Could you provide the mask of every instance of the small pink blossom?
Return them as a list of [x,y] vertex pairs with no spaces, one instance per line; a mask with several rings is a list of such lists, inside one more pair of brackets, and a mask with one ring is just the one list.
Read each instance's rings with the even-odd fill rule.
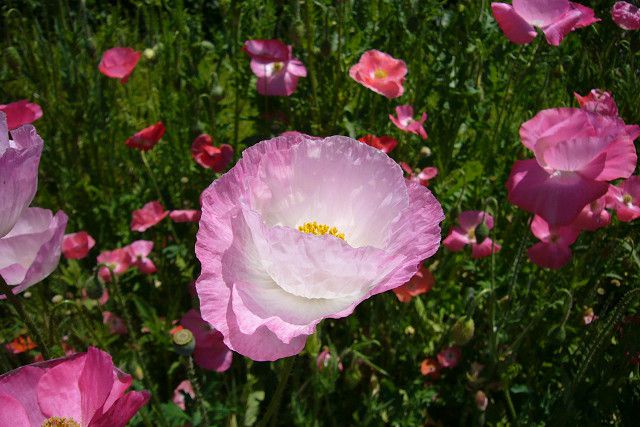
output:
[[621,222],[629,222],[640,217],[640,176],[631,176],[618,186],[610,185],[606,196],[608,205],[615,209],[617,217]]
[[477,259],[483,258],[500,251],[501,246],[485,235],[478,231],[484,232],[482,225],[486,226],[486,231],[493,229],[493,217],[489,214],[483,211],[464,211],[459,216],[458,221],[460,225],[452,229],[446,239],[444,239],[443,244],[446,248],[453,252],[461,251],[467,245],[471,245],[472,251],[472,258]]
[[133,231],[144,232],[149,228],[154,226],[164,219],[165,217],[169,215],[169,211],[165,210],[161,203],[158,201],[152,201],[147,203],[140,209],[133,211],[132,215],[131,230]]
[[165,133],[165,127],[162,122],[158,122],[137,132],[126,140],[125,144],[131,148],[137,149],[141,151],[147,151],[153,148],[158,143]]
[[173,221],[177,223],[192,222],[198,222],[200,218],[201,214],[201,210],[174,210],[170,212],[169,216]]
[[426,187],[428,187],[431,180],[437,176],[439,172],[436,167],[426,167],[416,174],[408,164],[404,162],[400,162],[400,165],[402,168],[408,175],[407,179],[414,182],[417,182]]
[[103,324],[107,325],[111,334],[118,335],[124,335],[128,333],[127,327],[126,326],[124,320],[116,315],[109,311],[103,311]]
[[541,217],[536,215],[533,220],[530,226],[532,233],[541,241],[528,249],[528,255],[530,260],[535,264],[543,268],[558,269],[564,266],[570,261],[572,254],[570,247],[577,239],[581,231],[572,225],[566,226],[551,226]]
[[104,265],[99,269],[98,276],[105,282],[110,282],[112,278],[112,273],[117,276],[122,274],[129,269],[133,261],[129,252],[124,248],[119,248],[114,250],[101,252],[97,259],[98,263]]
[[[324,346],[322,351],[318,355],[316,359],[316,363],[317,369],[321,372],[328,368],[332,365],[333,361],[333,357],[329,348],[330,347]],[[336,367],[341,372],[343,371],[343,367],[342,362],[338,359]]]
[[352,66],[349,71],[350,77],[367,88],[390,99],[400,97],[404,92],[403,84],[407,72],[407,68],[405,62],[394,58],[388,54],[377,50],[369,50],[362,55],[358,63]]
[[195,363],[203,369],[219,372],[224,372],[230,368],[233,354],[223,341],[223,337],[221,333],[213,328],[206,322],[202,318],[196,310],[192,309],[183,315],[180,321],[180,325],[190,330],[194,336],[196,342],[196,346],[193,355]]
[[582,96],[574,92],[574,95],[580,105],[581,109],[602,115],[618,117],[618,107],[612,95],[608,92],[597,89],[592,89],[587,95]]
[[439,365],[444,368],[453,368],[457,366],[460,361],[462,356],[462,352],[459,346],[452,346],[444,349],[438,353],[437,358]]
[[625,30],[640,30],[640,9],[636,6],[624,1],[617,1],[612,8],[611,13],[613,21],[621,28]]
[[62,252],[66,259],[81,259],[87,256],[88,252],[95,246],[95,240],[85,231],[81,231],[75,233],[64,235],[62,243]]
[[141,52],[135,50],[129,47],[114,47],[104,52],[99,65],[99,71],[107,77],[119,79],[122,84],[126,83],[137,64],[141,56]]
[[403,105],[395,107],[397,118],[390,114],[389,117],[395,126],[404,131],[421,136],[423,140],[428,138],[423,125],[427,118],[426,112],[423,112],[421,117],[418,121],[413,118],[414,111],[412,105]]
[[7,126],[9,131],[12,131],[24,125],[32,123],[42,117],[43,113],[40,105],[30,102],[26,99],[25,99],[6,104],[0,105],[0,110],[6,114]]
[[192,401],[196,398],[195,393],[191,383],[189,380],[183,380],[174,390],[172,401],[175,404],[184,411],[186,410],[186,396],[189,396]]
[[358,139],[358,141],[362,142],[368,145],[378,149],[385,153],[389,153],[398,145],[398,141],[392,137],[388,136],[380,136],[380,137],[368,134]]
[[155,273],[157,270],[152,260],[147,257],[152,251],[154,244],[152,241],[142,240],[138,240],[125,247],[131,258],[131,265],[136,267],[141,273],[147,275]]
[[407,303],[414,297],[429,292],[433,287],[435,283],[435,280],[430,270],[423,265],[421,265],[417,273],[405,284],[393,289],[393,291],[400,302]]
[[572,226],[582,230],[594,231],[600,228],[606,227],[611,221],[611,216],[607,210],[605,209],[606,205],[607,196],[604,196],[585,206],[573,223]]
[[289,96],[295,91],[299,77],[307,77],[307,70],[303,63],[298,59],[292,56],[292,46],[287,45],[279,40],[249,40],[244,43],[243,49],[251,58],[250,66],[253,73],[258,77],[257,82],[257,90],[261,95],[274,96]]
[[191,151],[192,157],[196,163],[205,168],[211,169],[215,172],[219,173],[224,172],[233,158],[233,147],[227,144],[222,144],[218,147],[213,145],[213,141],[211,136],[207,134],[202,134],[195,138],[191,147]]

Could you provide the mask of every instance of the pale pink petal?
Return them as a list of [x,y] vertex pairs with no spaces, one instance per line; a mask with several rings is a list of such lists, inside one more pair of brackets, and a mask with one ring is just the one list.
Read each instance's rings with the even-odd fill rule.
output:
[[542,27],[549,25],[555,22],[570,9],[570,2],[567,0],[513,0],[512,4],[515,12],[531,25]]
[[507,4],[495,2],[491,4],[493,14],[499,26],[507,38],[512,42],[518,44],[528,44],[535,38],[537,34],[533,26],[528,23],[516,13],[512,6]]
[[60,363],[61,359],[57,359],[49,361],[21,367],[0,376],[0,394],[4,395],[8,395],[18,400],[25,410],[29,418],[30,422],[29,426],[33,425],[40,426],[46,417],[41,411],[38,401],[36,390],[39,381],[43,374],[50,368]]

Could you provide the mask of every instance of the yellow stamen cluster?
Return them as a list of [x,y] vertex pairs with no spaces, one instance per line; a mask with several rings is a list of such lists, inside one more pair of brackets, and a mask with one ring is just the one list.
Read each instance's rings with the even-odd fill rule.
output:
[[631,204],[633,200],[633,197],[629,194],[624,194],[623,197],[623,203],[629,205],[627,204]]
[[42,423],[41,427],[82,427],[77,422],[70,418],[52,417],[46,420]]
[[273,72],[276,73],[280,71],[284,68],[284,63],[282,62],[274,62],[273,65]]
[[374,72],[374,77],[377,79],[379,79],[387,77],[388,73],[385,70],[381,69],[376,69]]
[[319,224],[315,222],[307,222],[297,228],[299,231],[305,233],[312,234],[320,236],[321,235],[329,234],[340,239],[345,240],[345,234],[340,232],[336,227],[330,227],[324,224]]

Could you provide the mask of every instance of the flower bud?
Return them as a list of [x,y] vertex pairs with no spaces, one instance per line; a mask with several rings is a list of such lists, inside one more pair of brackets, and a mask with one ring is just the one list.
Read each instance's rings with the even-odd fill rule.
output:
[[195,348],[196,343],[195,338],[190,330],[185,328],[178,331],[173,334],[173,344],[174,350],[179,354],[184,356],[188,356],[192,354]]
[[98,280],[92,277],[85,282],[86,294],[88,298],[95,299],[100,299],[104,292],[104,288],[102,283]]
[[473,338],[475,330],[475,324],[473,319],[467,316],[463,316],[456,321],[451,330],[451,338],[454,343],[461,346],[466,344]]
[[485,222],[483,222],[477,226],[475,230],[475,236],[477,244],[481,244],[489,235],[489,229]]

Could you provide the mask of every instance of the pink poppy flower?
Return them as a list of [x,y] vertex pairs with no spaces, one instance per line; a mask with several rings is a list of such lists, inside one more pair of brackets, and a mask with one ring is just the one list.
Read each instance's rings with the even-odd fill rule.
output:
[[[333,363],[333,357],[330,350],[328,346],[324,346],[322,351],[318,355],[316,358],[316,363],[317,369],[321,372],[330,367]],[[341,372],[343,371],[343,367],[342,363],[338,358],[337,364],[333,365]]]
[[165,210],[162,204],[158,201],[152,201],[147,203],[140,209],[133,211],[132,215],[131,230],[134,231],[143,232],[157,224],[169,215],[169,211]]
[[153,148],[158,143],[165,133],[165,127],[162,122],[158,122],[137,132],[125,141],[125,144],[130,147],[143,151],[147,151]]
[[198,311],[192,309],[183,315],[180,321],[181,326],[190,330],[194,336],[196,342],[196,346],[193,355],[195,363],[203,369],[219,372],[224,372],[230,368],[232,361],[233,354],[223,341],[223,336],[219,331],[212,329],[210,325],[202,319]]
[[528,249],[528,255],[530,260],[535,264],[543,268],[558,269],[564,266],[570,261],[572,254],[570,247],[577,239],[580,233],[579,229],[571,225],[567,226],[551,226],[541,217],[536,215],[533,220],[530,226],[532,233],[541,241]]
[[0,105],[0,110],[6,114],[7,125],[9,132],[24,125],[32,123],[42,117],[43,113],[39,104],[32,103],[25,99],[6,104]]
[[535,153],[535,159],[516,161],[506,185],[510,202],[525,210],[536,214],[552,225],[567,225],[573,222],[586,205],[603,196],[607,191],[607,181],[629,177],[636,167],[637,157],[633,141],[640,133],[640,126],[626,126],[618,117],[605,116],[574,108],[556,108],[542,111],[521,126],[520,133],[523,144]]
[[186,396],[189,396],[191,400],[195,400],[195,393],[191,383],[189,380],[184,380],[175,388],[173,393],[172,402],[178,406],[181,410],[186,411]]
[[430,270],[423,265],[421,265],[418,271],[408,282],[401,286],[393,289],[393,291],[400,302],[407,303],[414,297],[428,292],[432,289],[435,283],[435,280]]
[[535,27],[539,27],[544,33],[548,44],[558,46],[564,37],[573,30],[585,27],[599,21],[593,10],[583,5],[565,0],[513,0],[512,5],[495,2],[491,4],[493,14],[499,26],[507,38],[512,42],[518,44],[529,44],[537,35]]
[[430,377],[434,379],[439,378],[440,374],[440,366],[437,360],[432,359],[428,358],[422,361],[420,367],[420,371],[423,376]]
[[632,176],[617,186],[610,185],[607,195],[608,204],[615,209],[618,219],[623,222],[629,222],[640,217],[640,176]]
[[29,336],[19,336],[9,343],[5,344],[5,347],[8,352],[12,354],[20,354],[31,350],[37,347],[37,344],[33,342]]
[[625,30],[640,30],[640,9],[636,6],[624,1],[617,1],[612,8],[611,13],[613,21],[621,28]]
[[438,353],[437,358],[439,365],[444,368],[453,368],[457,366],[462,356],[461,348],[457,346],[452,346],[444,349]]
[[378,137],[370,134],[368,134],[358,139],[358,141],[362,142],[368,145],[378,149],[385,153],[389,153],[397,146],[398,142],[397,140],[389,136],[382,136]]
[[24,211],[30,204],[37,190],[38,174],[38,169],[43,146],[43,142],[32,125],[27,125],[11,131],[10,140],[5,113],[0,111],[0,182],[3,182],[0,186],[0,238],[9,233]]
[[153,262],[148,257],[152,250],[154,245],[153,241],[142,240],[138,240],[125,247],[130,256],[132,261],[131,264],[137,268],[142,273],[147,275],[155,273],[157,269]]
[[212,137],[207,134],[202,134],[195,138],[191,148],[192,156],[196,163],[205,168],[211,169],[215,172],[219,173],[224,172],[233,158],[233,148],[227,144],[222,144],[218,147],[213,146]]
[[137,64],[141,56],[141,52],[140,52],[128,47],[114,47],[104,52],[99,65],[99,71],[106,76],[112,78],[117,78],[122,84],[126,83]]
[[401,106],[397,106],[395,110],[397,117],[389,115],[390,119],[395,126],[404,131],[421,136],[423,140],[428,138],[423,125],[427,118],[426,112],[423,112],[421,117],[418,121],[413,118],[414,111],[412,105],[403,105]]
[[132,383],[131,377],[114,366],[110,355],[91,346],[87,352],[24,366],[0,376],[0,425],[20,427],[35,426],[123,427],[148,401],[150,396],[147,391],[125,391]]
[[128,332],[127,328],[123,319],[109,311],[105,311],[102,313],[103,317],[103,324],[107,325],[111,334],[118,335],[126,335]]
[[307,70],[303,63],[298,59],[292,56],[292,46],[284,43],[278,40],[249,40],[244,43],[243,49],[251,58],[250,66],[253,73],[258,77],[257,82],[257,90],[259,94],[270,96],[289,96],[295,91],[299,77],[307,77]]
[[[59,211],[54,215],[50,210],[38,208],[26,208],[11,231],[0,240],[0,274],[9,286],[13,286],[14,295],[22,292],[31,286],[41,281],[52,273],[57,266],[60,258],[62,241],[68,218],[64,212]],[[7,297],[0,295],[0,300]]]
[[603,115],[618,117],[618,107],[612,95],[608,92],[597,89],[592,89],[586,96],[582,96],[574,92],[574,96],[575,96],[582,109],[588,111]]
[[450,251],[455,252],[461,251],[467,245],[471,245],[472,251],[472,258],[479,259],[489,256],[500,251],[501,246],[487,237],[488,231],[492,229],[494,225],[493,217],[489,214],[483,211],[465,211],[460,213],[458,218],[459,226],[453,228],[443,242],[444,246]]
[[300,134],[290,134],[259,143],[245,150],[242,159],[227,173],[213,183],[201,196],[202,212],[196,247],[202,270],[196,286],[201,305],[202,317],[222,333],[229,348],[255,360],[274,360],[299,353],[319,322],[325,318],[341,318],[350,315],[359,303],[372,296],[404,284],[415,274],[420,263],[436,252],[440,241],[440,223],[444,217],[441,206],[427,188],[404,180],[401,168],[383,152],[350,138],[338,136],[315,140]]
[[403,162],[401,165],[402,169],[410,176],[406,179],[417,182],[424,186],[429,186],[431,180],[437,176],[439,171],[436,167],[426,167],[416,175],[411,168],[407,164]]
[[177,223],[192,222],[198,222],[200,218],[201,214],[200,210],[174,210],[170,212],[169,216],[173,221]]
[[116,276],[123,274],[129,269],[133,261],[128,250],[124,248],[119,248],[114,250],[101,252],[97,258],[98,264],[104,264],[104,266],[99,269],[98,274],[101,279],[105,282],[110,282],[112,278],[112,273]]
[[358,63],[352,66],[349,71],[350,77],[359,83],[377,93],[390,99],[400,97],[404,92],[403,84],[407,72],[407,68],[405,62],[394,58],[390,55],[377,50],[369,50],[362,55]]
[[576,219],[572,224],[572,226],[581,230],[595,231],[597,229],[605,227],[610,224],[611,216],[607,210],[605,209],[606,205],[607,196],[604,196],[585,206]]
[[68,234],[63,237],[62,246],[62,252],[66,259],[81,259],[87,256],[88,252],[95,246],[95,240],[85,231],[82,231],[74,233]]

